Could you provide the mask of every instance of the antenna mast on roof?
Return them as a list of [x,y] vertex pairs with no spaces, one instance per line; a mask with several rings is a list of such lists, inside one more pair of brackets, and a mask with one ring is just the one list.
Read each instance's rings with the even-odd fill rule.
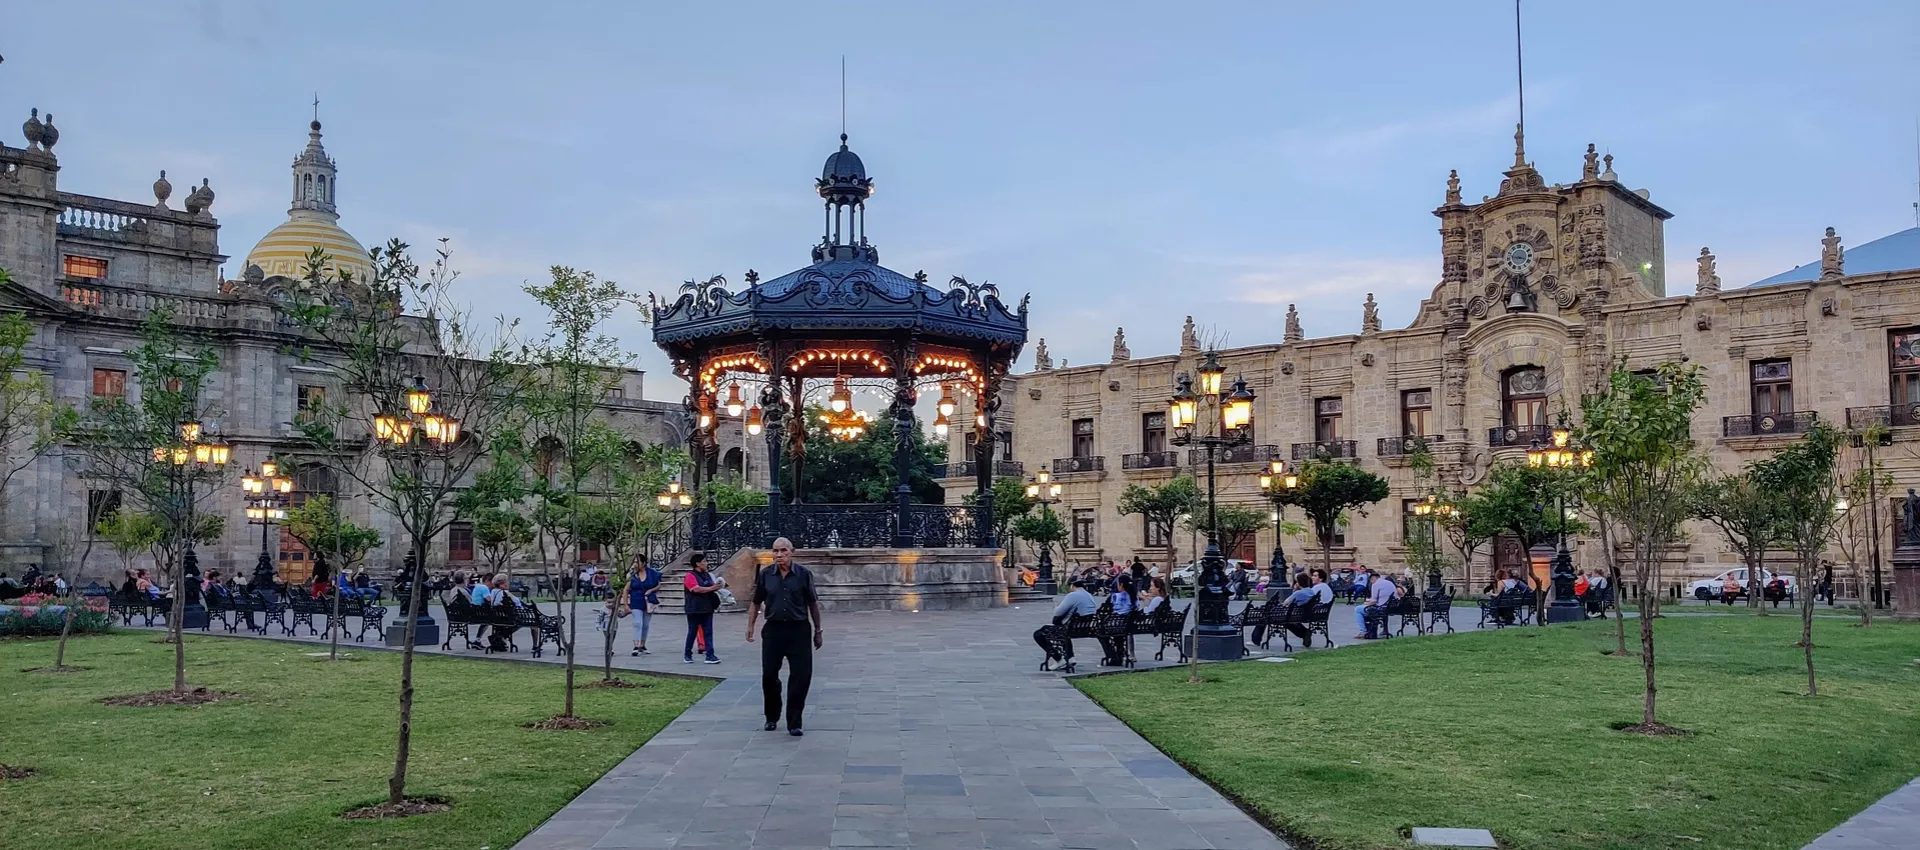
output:
[[1916,200],[1913,204],[1915,219],[1915,226],[1920,228],[1920,118],[1916,118],[1915,125],[1916,165]]
[[847,110],[846,81],[846,58],[843,53],[841,60],[841,81],[841,113],[842,123],[842,136],[845,137],[847,130],[847,122],[846,118]]

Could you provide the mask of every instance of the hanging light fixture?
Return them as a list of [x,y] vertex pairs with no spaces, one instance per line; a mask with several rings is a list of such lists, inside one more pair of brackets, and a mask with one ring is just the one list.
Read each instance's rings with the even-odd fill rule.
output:
[[945,412],[939,412],[933,423],[933,431],[937,439],[946,439],[948,435],[950,428],[949,418]]
[[742,413],[745,407],[741,393],[741,385],[737,380],[730,384],[725,406],[726,413],[730,417],[738,418]]
[[179,432],[182,442],[189,444],[197,443],[200,439],[203,427],[199,421],[189,419],[181,422],[179,426]]
[[1225,368],[1219,361],[1218,352],[1213,349],[1206,352],[1204,360],[1197,369],[1200,380],[1200,392],[1205,395],[1216,396],[1221,395]]
[[1251,426],[1253,402],[1255,398],[1247,386],[1245,381],[1243,377],[1237,379],[1222,411],[1222,424],[1227,434],[1236,434]]
[[828,399],[829,409],[836,414],[846,413],[852,406],[852,396],[847,379],[843,376],[836,375],[831,393]]
[[951,416],[957,407],[950,385],[945,382],[941,382],[941,395],[937,404],[937,410],[942,418]]
[[747,410],[745,420],[745,427],[748,434],[756,437],[762,433],[764,425],[762,408],[756,404]]

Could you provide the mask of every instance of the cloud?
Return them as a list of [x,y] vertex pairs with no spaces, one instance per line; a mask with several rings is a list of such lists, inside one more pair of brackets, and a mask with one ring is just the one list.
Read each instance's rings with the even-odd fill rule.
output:
[[[1404,119],[1359,126],[1307,125],[1289,127],[1281,131],[1274,142],[1284,160],[1304,173],[1376,159],[1408,143],[1466,134],[1485,134],[1491,127],[1511,126],[1518,117],[1517,96],[1508,95],[1459,109],[1413,116]],[[1554,87],[1549,84],[1537,86],[1532,100],[1537,107],[1548,107],[1554,100]]]

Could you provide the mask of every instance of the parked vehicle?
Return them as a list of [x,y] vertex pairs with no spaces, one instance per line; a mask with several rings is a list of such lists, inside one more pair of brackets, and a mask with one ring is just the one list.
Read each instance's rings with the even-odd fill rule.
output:
[[[1692,582],[1688,586],[1688,594],[1701,601],[1720,601],[1722,594],[1722,588],[1730,574],[1741,586],[1741,596],[1745,595],[1748,589],[1749,572],[1745,567],[1728,570],[1712,578]],[[1761,586],[1769,584],[1776,578],[1776,574],[1769,570],[1761,570]],[[1796,584],[1793,576],[1781,574],[1777,577],[1784,581],[1790,592],[1796,589]]]
[[[1172,571],[1169,581],[1170,586],[1177,587],[1189,587],[1193,585],[1195,576],[1200,568],[1197,562],[1190,562]],[[1230,574],[1237,565],[1251,572],[1259,572],[1251,561],[1235,559],[1227,559],[1223,570]]]

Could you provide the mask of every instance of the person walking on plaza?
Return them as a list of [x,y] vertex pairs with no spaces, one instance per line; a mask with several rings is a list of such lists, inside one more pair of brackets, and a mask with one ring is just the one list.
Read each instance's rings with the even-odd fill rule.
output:
[[710,574],[705,553],[694,553],[690,559],[690,570],[684,581],[683,608],[686,614],[688,626],[683,655],[684,663],[693,663],[696,636],[704,635],[705,663],[716,664],[720,662],[715,653],[712,629],[714,612],[719,608],[718,592],[725,582]]
[[627,584],[629,610],[635,622],[632,656],[650,654],[646,644],[653,615],[660,604],[657,589],[661,582],[661,573],[649,564],[644,554],[637,554],[635,558],[635,566],[632,575]]
[[[812,651],[824,644],[820,609],[811,571],[792,561],[793,549],[791,541],[783,537],[774,540],[772,551],[774,563],[758,572],[748,613],[746,640],[751,644],[758,636],[767,638],[762,647],[762,685],[765,715],[764,731],[775,731],[782,709],[780,670],[783,660],[788,665],[789,675],[784,709],[789,734],[796,737],[803,735],[803,713],[812,675]],[[756,626],[763,608],[766,613],[765,631],[756,635]],[[809,621],[812,625],[810,643],[808,636]]]

